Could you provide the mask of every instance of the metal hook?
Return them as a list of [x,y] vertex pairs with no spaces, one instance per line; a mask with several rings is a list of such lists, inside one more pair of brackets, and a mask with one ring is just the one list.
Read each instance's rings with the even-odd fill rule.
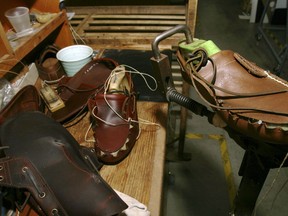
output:
[[191,31],[187,25],[176,25],[176,26],[160,34],[156,37],[155,38],[152,43],[152,49],[154,56],[154,58],[158,60],[161,58],[161,54],[158,46],[161,41],[177,33],[183,32],[185,35],[186,39],[186,43],[189,44],[193,42],[193,39]]

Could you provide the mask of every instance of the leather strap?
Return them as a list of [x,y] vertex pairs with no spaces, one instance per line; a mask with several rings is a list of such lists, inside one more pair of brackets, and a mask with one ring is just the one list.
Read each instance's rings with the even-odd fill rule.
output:
[[[46,215],[52,215],[50,216],[57,215],[68,215],[62,207],[48,185],[37,171],[30,161],[24,158],[11,158],[8,157],[0,159],[0,185],[5,187],[24,188],[28,190],[32,195],[35,200],[42,206],[41,211],[44,209],[49,209],[49,211],[43,213]],[[35,209],[39,211],[39,208]]]
[[80,152],[80,153],[87,165],[90,167],[92,172],[98,172],[102,168],[103,164],[100,162],[99,161],[95,153],[95,151],[94,147],[90,147],[90,148],[82,146],[81,145]]
[[47,116],[50,116],[59,122],[67,124],[71,122],[70,120],[81,115],[86,108],[87,102],[90,96],[99,91],[103,89],[104,84],[111,72],[118,64],[118,63],[111,59],[105,58],[100,58],[98,59],[94,59],[88,63],[78,72],[72,77],[68,79],[61,79],[61,80],[57,88],[59,95],[64,102],[65,103],[65,107],[55,112],[48,112]]
[[262,78],[265,77],[263,78],[267,77],[267,72],[263,69],[259,67],[255,64],[252,63],[239,54],[238,53],[234,53],[234,56],[237,61],[243,66],[248,70],[246,71],[248,71],[255,76]]

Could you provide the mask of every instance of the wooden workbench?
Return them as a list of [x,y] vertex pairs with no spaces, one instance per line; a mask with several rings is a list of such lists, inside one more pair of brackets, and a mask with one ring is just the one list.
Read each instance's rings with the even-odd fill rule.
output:
[[[163,187],[166,141],[166,130],[168,114],[168,102],[162,102],[142,101],[138,100],[137,105],[138,120],[141,122],[145,121],[145,124],[139,123],[140,135],[128,157],[118,164],[116,165],[105,165],[100,169],[100,174],[111,187],[136,199],[140,202],[147,206],[152,216],[156,216],[161,215],[162,199],[162,191]],[[93,147],[94,143],[85,140],[85,134],[90,123],[90,114],[88,113],[83,120],[74,126],[68,128],[69,132],[72,134],[79,144],[88,147]],[[93,140],[93,131],[89,130],[86,140]],[[97,56],[99,58],[103,57],[105,50],[100,50]]]
[[[188,0],[186,5],[157,6],[110,6],[104,7],[100,6],[94,7],[83,7],[79,8],[67,7],[68,11],[75,12],[74,19],[70,20],[70,24],[74,30],[72,33],[78,40],[81,36],[80,44],[84,40],[86,44],[96,50],[107,49],[126,49],[151,50],[151,41],[160,33],[178,24],[186,24],[190,27],[193,34],[196,21],[196,16],[197,0]],[[148,125],[140,124],[141,134],[129,156],[119,164],[112,166],[104,165],[100,172],[101,175],[111,187],[136,199],[147,206],[152,216],[156,216],[161,215],[162,194],[163,186],[165,154],[166,134],[166,126],[168,114],[168,104],[163,102],[138,101],[138,118],[158,124],[159,125]],[[89,126],[89,116],[87,115],[84,119],[74,126],[68,129],[78,142],[82,145],[89,146],[93,146],[93,143],[86,142],[84,138],[86,131]],[[178,35],[166,41],[161,42],[161,50],[166,49],[170,49],[183,39],[183,34]],[[92,132],[91,130],[88,137],[92,138]],[[31,212],[28,211],[26,215],[32,216]],[[182,118],[186,121],[186,117]],[[136,21],[130,21],[136,19]]]
[[[164,172],[166,139],[166,130],[168,114],[168,102],[137,101],[137,106],[138,120],[147,122],[145,124],[139,123],[140,135],[128,157],[118,164],[116,165],[105,165],[100,169],[100,174],[111,187],[136,199],[140,202],[147,206],[152,216],[157,216],[161,215],[162,199],[162,195]],[[88,113],[81,121],[74,126],[68,128],[69,132],[72,134],[79,144],[88,147],[93,147],[95,143],[87,141],[88,140],[93,140],[93,130],[89,131],[86,140],[85,140],[85,133],[86,133],[90,123],[90,114]],[[101,58],[106,51],[102,50],[98,53],[97,57]]]
[[141,125],[140,123],[141,132],[140,136],[130,155],[121,163],[115,166],[104,166],[100,172],[104,179],[114,188],[135,198],[147,206],[153,216],[160,215],[162,200],[162,194],[164,171],[166,135],[166,126],[168,107],[168,103],[146,102],[138,102],[138,113],[140,118],[159,124],[155,126],[149,125]]
[[[147,102],[141,101],[137,103],[139,119],[143,119],[154,124],[140,124],[141,133],[132,150],[128,156],[123,161],[116,165],[105,165],[100,169],[100,174],[103,178],[111,187],[136,199],[147,206],[152,216],[157,216],[161,215],[163,183],[164,173],[165,147],[166,141],[166,126],[168,111],[168,104],[161,102]],[[77,124],[68,128],[69,132],[73,135],[80,145],[89,146],[87,147],[93,146],[93,143],[85,141],[85,134],[90,124],[89,113]],[[20,215],[23,216],[38,216],[29,206],[26,206],[24,210]],[[92,130],[88,134],[88,138],[94,135]]]
[[[101,175],[111,187],[136,199],[147,206],[152,216],[161,215],[162,189],[163,183],[165,154],[166,132],[166,127],[168,111],[168,103],[139,101],[137,105],[139,119],[143,119],[154,124],[140,124],[141,133],[134,147],[127,158],[118,164],[116,165],[104,165],[100,171]],[[90,124],[88,115],[83,120],[76,125],[68,129],[80,144],[86,146],[91,146],[91,143],[85,141],[85,133]],[[92,130],[88,134],[88,138],[92,136]]]
[[[117,165],[105,165],[100,169],[100,174],[107,183],[114,189],[130,196],[147,206],[152,216],[157,216],[161,215],[162,209],[162,201],[165,157],[166,137],[166,130],[168,114],[168,102],[137,101],[137,108],[138,118],[140,122],[146,121],[146,124],[140,123],[140,135],[128,157],[127,157]],[[81,146],[93,147],[95,143],[87,140],[93,140],[93,130],[88,131],[88,135],[85,140],[85,135],[91,123],[90,118],[90,113],[88,112],[84,118],[80,117],[67,125],[65,125],[69,131]],[[37,214],[28,207],[19,215],[24,216],[37,216]],[[101,50],[96,57],[101,57],[105,50]],[[70,127],[66,126],[74,125]]]

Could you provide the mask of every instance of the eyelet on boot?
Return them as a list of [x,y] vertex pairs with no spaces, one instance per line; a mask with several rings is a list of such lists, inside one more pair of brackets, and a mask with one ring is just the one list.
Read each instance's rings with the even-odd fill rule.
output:
[[59,211],[58,213],[58,209],[54,208],[54,210],[53,208],[51,212],[53,216],[60,216]]

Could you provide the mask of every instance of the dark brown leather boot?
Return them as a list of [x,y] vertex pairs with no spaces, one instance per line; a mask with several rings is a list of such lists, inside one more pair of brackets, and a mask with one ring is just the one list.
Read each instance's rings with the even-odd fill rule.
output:
[[118,66],[112,72],[110,78],[107,82],[105,92],[99,93],[89,100],[89,108],[93,121],[93,127],[95,142],[95,148],[96,154],[99,160],[106,164],[114,164],[118,163],[128,156],[135,143],[139,133],[139,128],[137,110],[136,95],[134,91],[133,84],[130,73],[125,72],[125,68],[122,66]]

